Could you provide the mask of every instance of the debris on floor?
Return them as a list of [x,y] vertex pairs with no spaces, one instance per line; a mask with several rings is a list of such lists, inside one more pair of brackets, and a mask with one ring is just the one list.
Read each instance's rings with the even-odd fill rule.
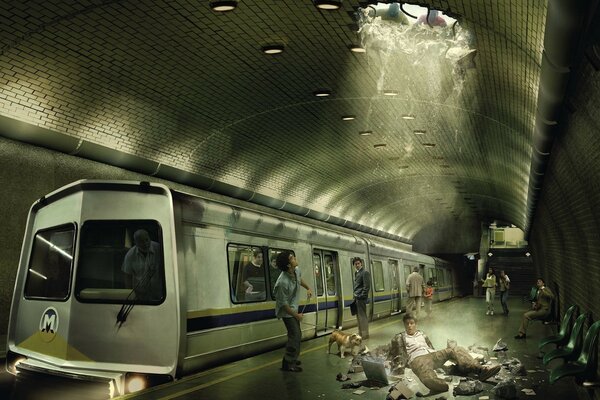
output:
[[455,395],[473,395],[479,393],[483,390],[483,386],[482,382],[468,378],[467,377],[464,381],[461,379],[460,383],[454,388],[453,393]]
[[498,383],[492,390],[497,397],[505,399],[513,399],[517,398],[517,391],[515,382],[507,380]]
[[338,373],[336,377],[336,380],[341,381],[346,381],[351,379],[351,378],[344,374],[340,373]]
[[524,394],[532,396],[535,396],[536,394],[534,390],[532,389],[525,388],[521,390]]

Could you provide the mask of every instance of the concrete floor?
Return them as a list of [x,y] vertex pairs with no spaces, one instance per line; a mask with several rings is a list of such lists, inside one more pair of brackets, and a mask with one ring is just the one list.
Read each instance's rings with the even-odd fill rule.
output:
[[[335,380],[338,373],[347,373],[351,360],[349,356],[342,360],[337,354],[327,354],[328,336],[302,342],[301,360],[304,371],[300,373],[283,372],[279,370],[283,349],[278,350],[205,371],[179,380],[175,382],[120,398],[151,399],[271,399],[278,398],[294,400],[352,399],[356,400],[385,399],[389,386],[378,388],[360,387],[365,393],[355,394],[356,389],[341,389],[342,383]],[[459,346],[467,347],[473,345],[488,347],[490,362],[498,363],[505,359],[519,358],[529,373],[515,380],[519,399],[548,399],[599,398],[600,391],[589,392],[576,385],[572,378],[566,378],[553,385],[548,384],[548,370],[542,365],[537,346],[540,338],[554,333],[556,326],[544,325],[539,322],[531,323],[527,339],[518,341],[513,338],[517,331],[521,315],[529,305],[516,298],[510,300],[511,313],[508,317],[502,315],[486,316],[484,298],[468,298],[435,304],[432,315],[421,319],[417,327],[429,335],[435,347],[439,349],[446,347],[447,339],[457,340]],[[388,343],[395,334],[403,330],[402,314],[370,324],[371,338],[364,343],[371,349]],[[83,399],[81,390],[66,386],[59,390],[54,383],[51,390],[42,391],[29,398],[34,399],[56,398],[58,392],[62,398],[68,398],[70,391],[77,399]],[[484,396],[494,399],[494,382],[483,383],[484,391],[472,396],[452,396],[452,388],[446,393],[425,397],[434,400],[442,396],[448,399],[480,399]],[[0,398],[21,399],[24,392],[8,381],[5,373],[0,375]],[[415,392],[429,392],[408,369],[403,378],[405,383]],[[495,353],[490,350],[500,337],[509,345],[506,353]],[[352,380],[344,383],[361,381],[365,379],[364,373],[348,374]],[[497,377],[502,378],[516,378],[504,368]],[[537,395],[529,396],[522,392],[524,388],[533,389]],[[97,393],[90,393],[88,398],[100,398]],[[560,364],[558,360],[550,368]],[[554,346],[546,346],[549,351]],[[459,382],[456,376],[453,383]]]

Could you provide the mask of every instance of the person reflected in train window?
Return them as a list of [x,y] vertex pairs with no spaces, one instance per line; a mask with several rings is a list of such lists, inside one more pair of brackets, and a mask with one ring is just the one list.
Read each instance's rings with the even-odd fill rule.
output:
[[429,316],[430,316],[432,309],[433,294],[434,290],[433,286],[433,282],[431,279],[427,281],[426,286],[424,292],[424,296],[425,311],[428,317]]
[[527,327],[530,320],[542,320],[547,318],[550,316],[551,312],[552,301],[554,300],[554,295],[552,291],[545,286],[545,282],[542,278],[538,278],[536,285],[538,289],[535,300],[532,304],[532,308],[523,314],[522,321],[518,333],[515,337],[515,339],[525,339],[526,337]]
[[336,292],[335,283],[334,267],[333,262],[328,262],[326,265],[326,274],[327,280],[326,278],[327,294],[330,295],[335,295]]
[[129,249],[124,258],[122,270],[128,278],[127,286],[134,289],[138,300],[147,300],[159,298],[161,294],[161,285],[159,269],[161,265],[162,257],[161,247],[159,243],[152,241],[148,232],[143,229],[138,229],[133,236],[134,246]]
[[479,381],[484,381],[496,375],[501,370],[501,365],[489,366],[483,366],[469,354],[465,348],[450,343],[445,349],[435,350],[428,336],[422,331],[417,329],[417,318],[411,313],[406,313],[403,317],[405,331],[395,335],[391,342],[390,353],[392,360],[392,369],[395,374],[403,374],[407,366],[431,392],[424,396],[441,393],[449,390],[449,386],[446,380],[437,376],[435,370],[441,368],[448,361],[454,362],[456,369],[464,374],[477,373]]
[[285,371],[298,372],[302,371],[298,357],[300,353],[301,335],[300,323],[303,318],[303,313],[298,312],[298,308],[300,291],[300,286],[306,289],[308,298],[312,297],[312,291],[301,276],[301,272],[294,254],[291,251],[285,250],[277,255],[276,263],[281,272],[275,285],[274,292],[276,301],[275,310],[276,317],[283,320],[287,331],[287,342],[282,362],[281,370]]
[[369,330],[367,312],[367,306],[366,306],[371,285],[371,279],[370,272],[364,268],[362,261],[359,257],[355,257],[352,261],[355,270],[355,275],[353,289],[354,301],[356,305],[356,311],[359,334],[363,340],[369,339]]
[[486,290],[486,300],[487,308],[486,315],[494,315],[494,302],[496,286],[497,283],[495,274],[494,273],[493,268],[490,267],[487,273],[482,285]]
[[253,249],[252,258],[251,262],[244,266],[243,273],[243,284],[245,292],[245,300],[264,300],[265,288],[265,270],[263,264],[263,255],[261,249]]
[[422,295],[424,291],[424,282],[423,278],[419,272],[419,267],[415,266],[412,273],[407,277],[406,284],[409,299],[407,303],[407,312],[411,312],[418,318],[421,308]]
[[510,287],[510,279],[503,269],[500,271],[499,282],[500,296],[500,300],[503,310],[503,314],[508,317],[509,311],[507,304],[509,287]]

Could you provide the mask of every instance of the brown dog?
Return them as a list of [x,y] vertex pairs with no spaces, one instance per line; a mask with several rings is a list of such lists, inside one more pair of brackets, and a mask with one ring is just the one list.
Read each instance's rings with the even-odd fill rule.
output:
[[348,334],[338,330],[334,330],[331,334],[329,340],[328,353],[329,355],[331,347],[334,342],[337,343],[341,358],[343,359],[345,351],[350,351],[352,355],[356,355],[359,349],[362,342],[362,337],[355,333],[353,334]]

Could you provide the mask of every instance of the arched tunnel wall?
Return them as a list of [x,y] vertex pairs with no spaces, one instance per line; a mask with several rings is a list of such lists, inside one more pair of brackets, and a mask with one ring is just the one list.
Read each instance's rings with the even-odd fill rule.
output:
[[538,206],[533,222],[529,241],[536,273],[547,280],[547,284],[552,288],[558,287],[561,313],[571,304],[577,304],[581,311],[591,312],[594,320],[600,319],[600,229],[599,225],[600,217],[600,112],[598,108],[600,101],[600,74],[587,62],[582,68],[571,104],[578,104],[579,108],[570,110],[562,124],[562,132],[556,139],[548,165]]

